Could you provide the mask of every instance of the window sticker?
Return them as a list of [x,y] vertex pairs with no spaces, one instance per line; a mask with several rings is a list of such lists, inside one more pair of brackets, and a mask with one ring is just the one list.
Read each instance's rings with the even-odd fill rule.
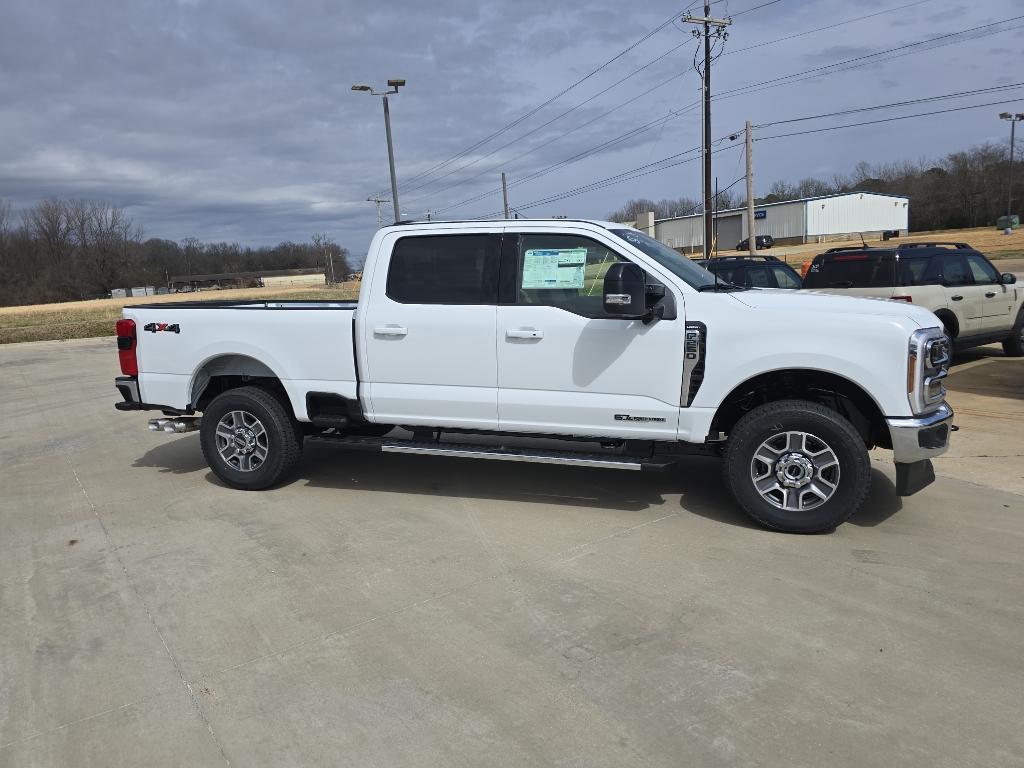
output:
[[587,248],[573,248],[571,249],[529,249],[524,253],[522,289],[583,289],[587,252]]

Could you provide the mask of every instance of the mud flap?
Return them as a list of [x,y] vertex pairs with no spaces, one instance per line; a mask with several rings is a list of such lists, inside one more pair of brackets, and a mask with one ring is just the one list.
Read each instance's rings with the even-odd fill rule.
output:
[[911,463],[896,463],[896,485],[897,493],[901,496],[909,496],[914,494],[931,484],[936,479],[932,463],[929,458]]

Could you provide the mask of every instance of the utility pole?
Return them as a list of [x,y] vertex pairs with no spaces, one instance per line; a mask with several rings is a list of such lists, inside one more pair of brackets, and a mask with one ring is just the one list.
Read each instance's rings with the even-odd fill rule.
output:
[[508,220],[510,211],[509,206],[508,192],[507,185],[506,173],[502,171],[501,175],[504,209],[504,219]]
[[747,120],[745,124],[746,183],[748,233],[748,251],[750,256],[756,256],[756,233],[754,204],[752,148],[753,142],[751,121]]
[[376,206],[377,223],[378,229],[382,227],[381,206],[382,203],[390,203],[390,200],[383,198],[379,195],[375,195],[366,199],[369,202],[374,202]]
[[710,18],[710,0],[704,0],[704,16],[698,18],[688,14],[681,19],[685,22],[700,25],[700,29],[693,31],[694,36],[703,38],[704,58],[702,77],[703,105],[703,162],[704,208],[704,259],[710,258],[711,241],[713,237],[711,146],[711,36],[724,40],[728,37],[725,28],[732,23],[731,19]]

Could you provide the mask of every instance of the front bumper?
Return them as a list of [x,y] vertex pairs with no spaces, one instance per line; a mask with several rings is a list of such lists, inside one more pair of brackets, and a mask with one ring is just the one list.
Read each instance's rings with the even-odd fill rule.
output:
[[954,412],[948,404],[943,402],[935,412],[920,417],[908,418],[890,418],[886,420],[890,430],[894,462],[909,464],[933,458],[943,454],[948,450]]

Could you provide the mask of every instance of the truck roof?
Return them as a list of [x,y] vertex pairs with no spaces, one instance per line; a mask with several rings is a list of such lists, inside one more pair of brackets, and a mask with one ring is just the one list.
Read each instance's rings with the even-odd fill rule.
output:
[[630,229],[635,228],[628,224],[601,220],[573,218],[544,218],[530,219],[520,218],[518,219],[474,219],[452,220],[404,220],[382,228],[398,230],[404,227],[413,226],[420,228],[449,228],[453,225],[464,226],[468,228],[476,226],[525,225],[542,225],[577,224],[584,223],[611,230],[616,229]]

